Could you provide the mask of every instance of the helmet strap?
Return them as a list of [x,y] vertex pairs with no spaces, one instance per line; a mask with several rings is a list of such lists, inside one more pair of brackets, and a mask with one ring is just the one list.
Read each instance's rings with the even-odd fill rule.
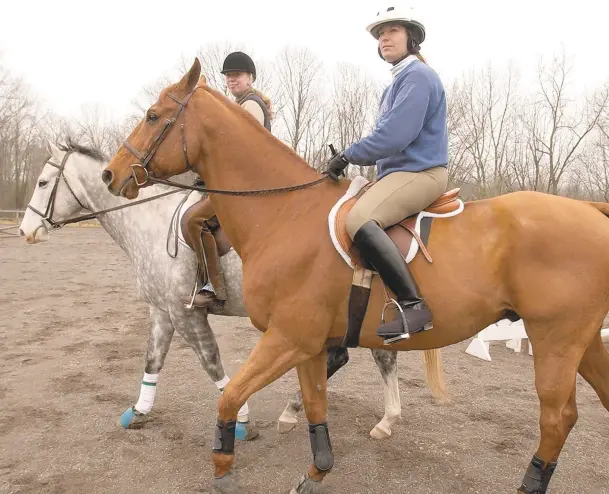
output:
[[407,50],[409,54],[418,55],[418,54],[420,50],[420,45],[414,34],[411,29],[407,29],[408,39],[407,46]]
[[404,56],[399,59],[395,61],[391,62],[390,63],[394,66],[398,64],[405,59],[410,55],[410,53],[406,53]]

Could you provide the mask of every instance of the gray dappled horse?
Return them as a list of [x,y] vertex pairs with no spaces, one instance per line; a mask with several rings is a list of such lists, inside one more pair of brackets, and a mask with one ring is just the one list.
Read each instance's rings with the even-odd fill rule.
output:
[[[144,378],[141,385],[139,401],[123,413],[120,420],[122,427],[137,428],[149,420],[155,397],[157,380],[169,348],[174,331],[178,332],[195,352],[206,372],[221,391],[229,380],[224,371],[215,337],[209,324],[206,311],[199,309],[187,309],[179,299],[192,291],[197,273],[197,261],[194,253],[180,238],[179,219],[187,208],[202,198],[198,192],[188,193],[180,192],[156,199],[144,207],[135,206],[100,215],[98,219],[102,226],[127,255],[133,266],[140,295],[149,305],[151,328],[148,343]],[[75,215],[83,210],[99,211],[127,203],[126,199],[114,197],[99,178],[107,160],[100,152],[69,141],[61,149],[49,142],[50,158],[44,166],[20,227],[20,234],[31,244],[47,240],[49,227]],[[371,430],[371,436],[378,439],[390,437],[392,425],[401,417],[401,411],[396,364],[396,351],[371,350],[383,379],[385,406],[384,418]],[[232,248],[221,259],[229,298],[220,315],[247,317],[242,294],[242,265],[239,257]],[[289,402],[278,422],[278,430],[283,433],[292,430],[296,424],[296,414],[302,410],[302,399],[299,391]],[[250,440],[258,435],[255,426],[248,416],[249,408],[247,402],[239,413],[237,438]],[[328,353],[328,376],[333,374],[348,361],[347,349],[332,348]],[[157,185],[141,190],[141,198],[147,198],[172,191],[170,187]]]

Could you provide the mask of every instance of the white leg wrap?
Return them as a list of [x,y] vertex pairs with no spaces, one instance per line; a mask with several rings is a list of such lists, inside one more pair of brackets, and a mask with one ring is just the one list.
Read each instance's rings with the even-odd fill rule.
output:
[[215,384],[220,391],[224,391],[223,390],[230,381],[230,378],[227,376],[226,375],[223,379],[217,382],[215,382]]
[[[238,422],[247,422],[249,419],[248,415],[249,413],[249,407],[247,401],[241,408],[238,413]],[[222,392],[225,387],[227,386],[231,379],[226,375],[222,380],[215,383],[219,390]]]
[[139,398],[135,406],[136,411],[145,414],[149,413],[153,407],[156,394],[156,386],[159,374],[149,374],[145,373],[141,385]]
[[247,422],[249,419],[248,415],[249,413],[249,407],[247,401],[241,408],[238,412],[238,422]]

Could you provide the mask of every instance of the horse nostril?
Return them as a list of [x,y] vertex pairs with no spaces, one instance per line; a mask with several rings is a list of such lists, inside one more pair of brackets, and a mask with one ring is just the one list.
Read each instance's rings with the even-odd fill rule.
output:
[[18,230],[20,237],[24,237],[25,235],[22,229],[21,228]]
[[107,169],[102,172],[102,181],[109,187],[113,180],[113,173],[111,170],[107,170]]

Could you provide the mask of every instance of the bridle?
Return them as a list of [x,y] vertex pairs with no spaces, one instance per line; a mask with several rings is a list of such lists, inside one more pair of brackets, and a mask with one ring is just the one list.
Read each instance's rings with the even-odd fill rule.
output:
[[[150,163],[164,139],[183,111],[194,93],[200,86],[196,86],[181,100],[169,92],[167,95],[179,105],[174,116],[170,119],[166,119],[165,125],[161,131],[154,139],[147,151],[143,153],[140,152],[125,139],[122,145],[135,156],[139,161],[139,163],[131,165],[132,171],[132,176],[137,186],[142,187],[150,181],[151,171],[149,167]],[[180,125],[184,157],[187,170],[193,170],[188,157],[187,145],[185,136],[184,123]],[[141,168],[145,174],[145,178],[143,182],[139,182],[136,173],[136,168]]]
[[57,230],[68,224],[72,224],[95,219],[100,215],[131,207],[180,192],[178,189],[163,193],[136,201],[132,201],[128,203],[98,211],[94,211],[88,214],[80,215],[60,221],[54,221],[52,218],[60,180],[64,182],[73,197],[82,209],[88,210],[88,208],[82,204],[67,180],[64,171],[68,158],[75,151],[69,148],[64,155],[60,165],[49,160],[46,164],[55,167],[58,171],[45,212],[43,213],[29,204],[26,208],[30,209],[50,225],[52,230]]
[[[139,163],[130,165],[132,172],[132,177],[137,187],[141,187],[149,183],[154,184],[163,184],[180,189],[191,190],[207,193],[213,193],[237,196],[251,196],[264,195],[301,190],[321,183],[330,178],[327,172],[324,172],[322,177],[303,184],[275,188],[240,191],[208,188],[182,184],[154,177],[149,167],[155,154],[170,130],[186,107],[194,93],[201,86],[196,86],[181,100],[171,93],[166,94],[179,105],[172,119],[166,119],[165,126],[153,140],[145,154],[140,152],[125,139],[122,144],[129,151],[138,159]],[[184,127],[184,123],[180,124],[182,143],[186,170],[194,171],[188,157],[188,153]],[[137,179],[136,168],[141,168],[145,174],[145,179],[141,182]],[[334,154],[334,148],[330,146]]]
[[49,160],[47,164],[58,169],[58,172],[54,182],[46,209],[44,213],[41,212],[29,204],[27,207],[51,225],[52,229],[56,230],[64,226],[65,222],[55,222],[52,218],[54,210],[57,193],[60,180],[64,182],[73,197],[82,209],[87,209],[77,197],[65,176],[64,171],[66,163],[73,150],[67,150],[60,164],[59,165]]

